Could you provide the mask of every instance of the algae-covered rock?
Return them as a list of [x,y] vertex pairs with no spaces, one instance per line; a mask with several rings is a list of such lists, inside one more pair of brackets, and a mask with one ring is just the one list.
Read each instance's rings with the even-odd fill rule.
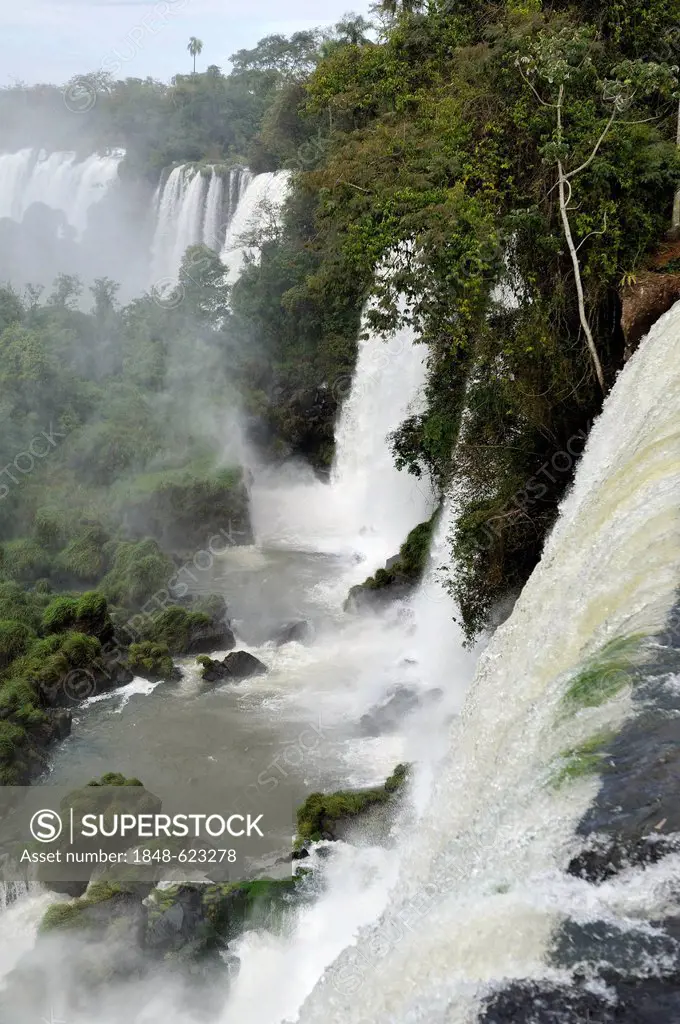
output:
[[128,667],[135,674],[152,681],[177,679],[180,675],[179,670],[175,667],[166,644],[147,642],[131,645],[128,652]]
[[212,651],[232,649],[236,643],[234,635],[226,620],[226,605],[222,599],[216,598],[208,606],[210,611],[202,611],[198,602],[198,607],[188,609],[181,606],[171,606],[153,617],[143,628],[143,639],[166,645],[172,655],[199,654],[206,654]]
[[266,674],[268,670],[266,666],[255,657],[247,652],[243,651],[229,653],[222,661],[210,659],[207,655],[197,659],[202,668],[202,678],[207,682],[234,681]]
[[299,849],[309,843],[340,838],[341,829],[349,820],[355,820],[377,806],[389,803],[404,785],[409,775],[409,765],[399,764],[383,786],[357,790],[340,791],[330,794],[312,793],[297,811],[297,825],[296,848]]
[[365,608],[379,608],[390,602],[407,596],[420,581],[426,566],[432,534],[436,518],[436,513],[431,519],[415,527],[409,534],[401,548],[399,554],[387,560],[385,567],[377,570],[374,576],[368,578],[362,583],[351,588],[344,606],[345,610],[356,611]]

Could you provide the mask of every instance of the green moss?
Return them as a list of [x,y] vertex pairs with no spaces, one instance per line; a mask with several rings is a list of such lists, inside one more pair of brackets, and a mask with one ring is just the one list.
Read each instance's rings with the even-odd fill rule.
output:
[[316,842],[327,836],[334,836],[336,827],[339,822],[358,817],[372,807],[389,802],[403,786],[409,774],[409,766],[401,764],[397,766],[394,773],[388,778],[383,786],[360,790],[340,791],[332,794],[312,793],[297,811],[297,824],[296,849],[310,842]]
[[588,660],[586,664],[570,682],[563,699],[566,708],[571,711],[584,707],[595,707],[604,704],[626,686],[634,682],[639,664],[644,655],[643,643],[647,638],[643,633],[614,639]]
[[300,881],[297,876],[285,879],[260,879],[244,882],[219,884],[208,886],[203,894],[202,907],[215,935],[229,942],[248,927],[275,931],[291,901]]
[[128,652],[128,665],[131,671],[152,678],[168,679],[173,675],[174,665],[167,645],[162,643],[146,642],[131,645]]
[[553,772],[550,782],[553,787],[558,788],[582,778],[599,773],[604,759],[607,757],[606,746],[614,737],[614,732],[603,732],[586,741],[577,747],[562,752],[560,765]]
[[48,908],[39,926],[39,931],[44,934],[57,930],[86,927],[88,923],[82,914],[90,908],[107,901],[124,892],[130,891],[119,884],[103,880],[91,884],[83,897],[66,903],[57,903]]
[[87,784],[88,787],[109,787],[122,786],[143,787],[143,783],[138,779],[133,777],[128,778],[121,773],[110,772],[104,774],[98,779],[90,780]]
[[427,521],[416,526],[410,533],[400,549],[398,560],[388,568],[378,569],[374,575],[352,589],[350,596],[357,595],[360,590],[381,590],[394,584],[415,585],[420,581],[427,565],[431,540],[437,516],[436,514]]

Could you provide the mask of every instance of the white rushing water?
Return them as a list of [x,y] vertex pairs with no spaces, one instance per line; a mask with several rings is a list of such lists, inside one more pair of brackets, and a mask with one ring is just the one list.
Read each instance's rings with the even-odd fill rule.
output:
[[232,206],[233,213],[228,223],[221,254],[222,260],[227,268],[227,279],[231,282],[237,279],[243,266],[245,256],[249,251],[248,245],[244,243],[250,234],[266,226],[269,221],[276,222],[287,196],[290,179],[290,172],[281,171],[273,173],[263,173],[256,176],[242,175],[239,181],[239,202]]
[[424,408],[427,348],[417,343],[413,330],[404,327],[385,340],[364,324],[354,377],[331,382],[338,398],[346,394],[336,431],[336,453],[329,484],[320,483],[309,473],[290,474],[288,481],[275,474],[273,481],[265,479],[253,489],[253,521],[259,542],[340,554],[354,559],[354,566],[342,584],[360,582],[396,554],[411,529],[431,517],[436,503],[430,481],[396,469],[387,437],[408,417]]
[[74,152],[49,152],[24,149],[18,152],[0,154],[0,218],[7,217],[20,222],[32,203],[42,203],[53,209],[63,212],[69,224],[80,236],[85,231],[89,208],[101,200],[106,192],[118,179],[118,167],[125,154],[119,150],[103,156],[94,154],[81,161]]
[[[572,849],[574,827],[594,797],[598,781],[589,777],[557,790],[548,782],[561,754],[608,726],[616,726],[630,710],[627,692],[603,707],[566,715],[560,703],[569,682],[587,657],[615,637],[659,631],[673,603],[680,567],[680,359],[680,303],[653,330],[621,375],[590,438],[573,487],[539,564],[507,622],[499,629],[482,657],[462,713],[453,723],[446,756],[434,769],[435,783],[427,811],[401,845],[399,875],[383,914],[345,951],[304,1006],[300,1021],[309,1022],[469,1022],[484,993],[507,978],[546,977],[545,953],[553,930],[566,913],[582,921],[612,916],[625,930],[628,876],[599,890],[562,873]],[[647,895],[649,917],[659,912],[652,897],[658,878],[645,872],[635,890],[639,916]]]
[[246,169],[238,166],[224,173],[215,168],[206,167],[203,172],[192,165],[180,165],[172,170],[165,181],[159,187],[155,195],[156,224],[152,246],[151,286],[161,290],[176,283],[183,256],[188,247],[201,242],[217,251],[221,249],[224,237],[244,195],[247,186],[252,177]]

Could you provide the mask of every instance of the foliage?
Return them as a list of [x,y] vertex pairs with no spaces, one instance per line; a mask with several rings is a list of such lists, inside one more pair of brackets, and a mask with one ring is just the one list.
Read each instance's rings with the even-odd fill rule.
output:
[[131,645],[128,652],[128,666],[131,671],[150,679],[168,679],[173,675],[174,666],[167,644],[147,642]]
[[213,621],[210,616],[202,612],[190,611],[178,606],[167,608],[162,612],[154,616],[144,627],[144,637],[156,644],[160,644],[167,647],[171,653],[177,655],[187,653],[196,634],[210,627]]
[[298,848],[310,842],[316,842],[325,838],[335,838],[336,828],[339,822],[354,818],[366,812],[372,807],[388,802],[402,787],[408,778],[409,770],[407,765],[398,765],[392,775],[388,778],[383,786],[361,790],[341,791],[332,794],[312,793],[297,811],[297,824],[296,847]]
[[100,584],[101,591],[111,603],[133,610],[141,607],[159,591],[164,591],[174,571],[174,565],[171,559],[165,555],[155,541],[149,539],[138,542],[123,542],[110,548],[111,568]]

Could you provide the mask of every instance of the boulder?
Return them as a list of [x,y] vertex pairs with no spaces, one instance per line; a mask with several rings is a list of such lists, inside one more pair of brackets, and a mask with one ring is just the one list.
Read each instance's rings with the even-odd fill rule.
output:
[[216,682],[243,679],[266,674],[268,670],[266,666],[252,655],[244,651],[237,651],[229,654],[221,661],[211,659],[205,656],[198,658],[199,663],[203,666],[202,678],[208,682]]
[[417,690],[399,683],[389,690],[383,703],[375,706],[360,718],[360,728],[363,735],[368,736],[375,736],[395,731],[399,726],[404,716],[427,704],[440,700],[443,695],[441,689],[432,689],[423,694],[419,694]]
[[276,646],[282,646],[291,642],[297,642],[302,643],[311,636],[312,630],[311,624],[306,620],[299,619],[291,621],[279,627],[273,636],[272,639]]

